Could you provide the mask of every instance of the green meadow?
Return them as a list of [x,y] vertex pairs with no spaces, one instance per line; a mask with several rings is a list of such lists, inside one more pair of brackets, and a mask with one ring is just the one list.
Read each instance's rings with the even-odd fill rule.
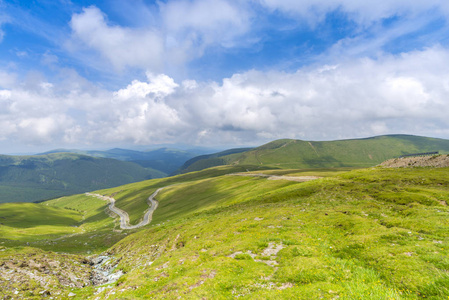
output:
[[[209,298],[218,299],[236,298],[253,299],[447,299],[449,295],[449,188],[449,168],[386,169],[375,168],[346,172],[304,183],[249,177],[225,176],[174,186],[163,191],[159,198],[160,206],[150,227],[124,239],[108,250],[121,258],[120,267],[127,272],[112,289],[120,299],[175,298],[179,295],[187,299]],[[266,256],[263,251],[277,246],[282,247],[276,255]],[[107,297],[109,291],[101,295]]]
[[[374,168],[353,170],[341,169],[326,169],[254,170],[253,173],[268,173],[277,175],[320,176],[320,179],[302,183],[284,180],[270,180],[260,177],[225,175],[231,173],[246,171],[247,167],[224,166],[167,178],[147,181],[99,191],[117,198],[117,205],[127,209],[136,223],[147,207],[146,199],[156,188],[166,186],[157,197],[159,205],[154,214],[152,223],[141,229],[126,232],[118,230],[117,223],[105,213],[105,202],[92,197],[81,195],[63,198],[33,205],[42,206],[40,216],[48,215],[54,227],[63,231],[54,234],[64,236],[53,251],[59,251],[72,247],[79,253],[90,251],[98,253],[105,250],[120,262],[117,267],[126,273],[116,282],[105,286],[103,291],[95,287],[71,288],[73,299],[97,298],[102,299],[188,299],[420,299],[449,299],[449,168],[402,168],[398,169]],[[27,229],[16,241],[31,241],[29,246],[49,250],[43,228],[47,221],[41,219],[36,227],[24,222],[26,216],[32,217],[31,209],[24,208],[13,217],[0,219],[10,231],[4,231],[3,241],[9,250],[23,251],[8,236],[20,226]],[[0,216],[10,215],[16,211],[11,203],[7,213]]]

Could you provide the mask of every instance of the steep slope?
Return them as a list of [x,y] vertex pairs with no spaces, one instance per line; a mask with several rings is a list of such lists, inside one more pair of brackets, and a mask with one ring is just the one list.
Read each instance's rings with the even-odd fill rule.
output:
[[440,153],[449,153],[449,140],[406,135],[388,135],[362,139],[316,142],[312,141],[291,140],[287,139],[283,140],[277,140],[246,152],[203,159],[195,162],[182,171],[200,170],[205,166],[210,167],[215,165],[234,164],[256,165],[265,167],[280,168],[320,168],[343,167],[367,167],[376,165],[388,159],[396,157],[405,154],[432,151],[440,151]]
[[157,177],[164,176],[159,171],[146,169],[134,163],[102,158],[96,158],[88,156],[70,153],[56,153],[47,155],[31,156],[12,156],[0,155],[0,202],[30,202],[63,196],[103,188],[110,187]]

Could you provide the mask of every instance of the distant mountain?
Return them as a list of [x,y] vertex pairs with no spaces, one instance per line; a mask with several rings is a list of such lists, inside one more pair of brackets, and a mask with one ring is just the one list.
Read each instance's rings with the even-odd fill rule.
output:
[[50,151],[42,154],[59,153],[68,152],[92,156],[95,157],[110,158],[125,161],[133,162],[138,164],[145,168],[149,168],[157,170],[169,175],[177,170],[188,160],[206,152],[198,150],[184,150],[165,148],[160,148],[155,150],[143,151],[130,150],[126,149],[115,148],[110,150],[102,151],[94,150],[90,151],[59,149]]
[[7,202],[30,202],[48,199],[56,197],[122,185],[128,183],[140,181],[147,179],[164,177],[165,173],[153,169],[145,168],[135,163],[106,158],[100,158],[72,153],[51,153],[53,154],[30,156],[16,156],[0,155],[0,203]]
[[186,163],[179,171],[183,173],[200,170],[210,167],[222,165],[255,165],[276,168],[322,168],[345,167],[368,167],[376,165],[388,159],[405,154],[433,151],[438,151],[443,154],[449,153],[449,140],[408,135],[387,135],[369,138],[331,141],[307,141],[287,139],[277,140],[250,150],[238,153],[231,153],[222,152],[211,155],[194,158]]
[[193,171],[196,171],[215,166],[224,165],[227,163],[222,157],[233,154],[236,154],[244,152],[249,151],[254,148],[234,148],[236,149],[231,149],[212,154],[203,155],[197,156],[185,162],[177,173],[185,173]]

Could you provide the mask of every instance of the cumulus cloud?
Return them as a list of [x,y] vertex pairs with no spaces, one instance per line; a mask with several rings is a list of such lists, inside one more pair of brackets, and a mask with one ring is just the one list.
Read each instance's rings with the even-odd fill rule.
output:
[[83,9],[82,13],[73,15],[70,24],[75,40],[81,41],[84,45],[97,51],[109,61],[119,70],[127,66],[148,68],[154,70],[160,70],[163,56],[164,42],[160,34],[157,30],[147,29],[134,29],[108,24],[105,14],[101,12],[98,8],[93,6]]
[[156,76],[149,72],[146,73],[148,82],[143,82],[135,80],[129,85],[124,89],[114,92],[114,96],[123,99],[144,98],[149,95],[157,99],[162,98],[174,92],[175,88],[179,86],[174,82],[174,80],[166,75],[162,74]]
[[236,74],[220,83],[189,80],[177,83],[167,75],[148,73],[145,81],[134,80],[127,86],[116,91],[109,91],[94,87],[76,74],[66,74],[72,83],[63,89],[39,76],[32,76],[36,82],[32,85],[19,83],[7,89],[0,90],[0,140],[18,140],[24,143],[96,144],[127,143],[146,144],[169,143],[185,143],[206,145],[255,144],[278,138],[297,138],[309,140],[361,137],[393,133],[411,133],[449,138],[449,120],[446,115],[449,110],[449,71],[444,67],[449,58],[449,50],[442,47],[434,47],[425,50],[396,55],[384,55],[375,59],[365,58],[343,62],[333,65],[321,65],[303,68],[292,73],[272,71],[266,72],[254,70]]
[[132,67],[150,70],[157,73],[161,72],[164,66],[181,65],[201,56],[206,48],[210,46],[232,47],[237,45],[237,40],[250,29],[250,16],[246,7],[232,1],[220,0],[207,1],[203,0],[178,0],[165,3],[159,2],[158,13],[160,21],[156,24],[149,24],[137,28],[133,28],[110,24],[105,14],[95,6],[84,8],[83,12],[73,15],[70,24],[72,31],[72,39],[68,44],[74,53],[81,46],[95,51],[119,70],[128,67]]

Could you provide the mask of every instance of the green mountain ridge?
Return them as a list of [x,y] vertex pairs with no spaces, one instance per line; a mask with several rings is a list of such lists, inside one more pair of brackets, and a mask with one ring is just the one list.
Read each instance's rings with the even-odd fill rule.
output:
[[285,169],[294,168],[308,168],[365,167],[375,166],[388,159],[405,154],[433,151],[438,151],[442,154],[449,153],[449,140],[408,135],[387,135],[368,138],[330,141],[308,141],[285,139],[277,140],[242,153],[226,154],[226,153],[195,160],[192,164],[186,166],[179,171],[182,173],[200,170],[207,167],[242,164]]
[[53,154],[30,156],[12,156],[0,155],[0,202],[31,202],[89,191],[102,188],[111,187],[152,178],[164,177],[166,175],[160,171],[144,168],[134,163],[105,158],[96,158],[89,156],[71,153],[53,153]]
[[178,169],[188,160],[200,154],[204,153],[204,150],[189,150],[171,149],[166,147],[157,149],[145,151],[141,151],[117,148],[103,151],[95,150],[57,149],[43,153],[41,154],[60,153],[74,153],[96,157],[117,159],[117,160],[133,162],[138,164],[145,168],[155,169],[168,175],[174,172]]

